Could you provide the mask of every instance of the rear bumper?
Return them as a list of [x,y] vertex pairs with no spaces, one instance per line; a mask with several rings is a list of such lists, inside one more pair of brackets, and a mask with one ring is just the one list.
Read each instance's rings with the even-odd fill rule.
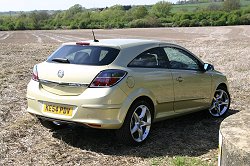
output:
[[[53,94],[44,90],[39,87],[39,83],[32,80],[28,85],[27,92],[27,96],[28,106],[27,111],[32,114],[46,118],[72,123],[76,123],[89,126],[93,128],[112,129],[119,129],[122,125],[131,102],[125,93],[117,86],[110,88],[89,88],[84,91],[81,95],[77,96],[62,96]],[[73,112],[72,116],[68,116],[55,114],[42,111],[45,103],[52,103],[58,105],[69,106],[73,107]]]

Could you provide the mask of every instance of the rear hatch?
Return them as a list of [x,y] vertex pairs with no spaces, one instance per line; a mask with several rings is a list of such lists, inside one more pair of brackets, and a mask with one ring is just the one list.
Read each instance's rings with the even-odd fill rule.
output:
[[41,88],[49,92],[59,95],[81,95],[88,86],[97,75],[100,71],[107,69],[107,66],[115,60],[121,50],[115,48],[100,46],[90,46],[89,43],[81,43],[79,44],[73,44],[63,45],[52,54],[47,60],[47,61],[38,65],[37,66],[38,75]]
[[54,94],[61,95],[79,95],[84,92],[89,85],[95,77],[99,72],[105,69],[107,69],[107,66],[91,66],[83,65],[69,64],[51,63],[46,62],[39,64],[37,67],[39,75],[39,81],[42,89],[43,89]]

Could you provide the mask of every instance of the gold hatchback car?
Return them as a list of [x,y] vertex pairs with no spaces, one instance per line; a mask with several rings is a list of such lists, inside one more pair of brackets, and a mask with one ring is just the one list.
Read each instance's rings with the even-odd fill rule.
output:
[[53,129],[60,128],[70,123],[84,125],[92,128],[105,129],[117,129],[116,132],[119,139],[127,144],[142,144],[149,136],[153,122],[180,115],[202,110],[207,110],[212,116],[217,117],[223,116],[228,111],[230,103],[230,99],[227,80],[223,74],[215,70],[213,66],[202,61],[189,51],[182,47],[177,45],[159,41],[130,39],[105,39],[98,41],[86,41],[74,43],[65,43],[43,62],[34,66],[33,71],[32,78],[28,85],[27,92],[28,107],[27,111],[38,118],[43,126]]

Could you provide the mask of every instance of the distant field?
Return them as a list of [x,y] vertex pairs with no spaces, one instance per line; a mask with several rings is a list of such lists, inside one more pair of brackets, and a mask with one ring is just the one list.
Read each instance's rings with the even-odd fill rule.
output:
[[[199,3],[197,4],[189,4],[177,5],[173,5],[173,7],[171,11],[171,12],[175,13],[183,11],[193,11],[199,8],[206,8],[212,3]],[[214,4],[222,5],[222,2],[217,2]]]
[[[203,8],[204,9],[208,7],[209,5],[213,4],[213,3],[217,5],[221,5],[222,7],[223,3],[224,2],[208,2],[210,3],[205,3],[191,4],[175,5],[173,5],[173,7],[171,11],[171,12],[175,13],[183,11],[193,11],[199,8]],[[243,8],[250,5],[250,0],[241,0],[241,7]]]

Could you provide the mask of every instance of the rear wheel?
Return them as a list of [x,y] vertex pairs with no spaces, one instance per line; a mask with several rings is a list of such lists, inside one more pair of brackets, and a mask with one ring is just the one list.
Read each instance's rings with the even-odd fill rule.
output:
[[55,121],[43,120],[45,119],[38,118],[42,126],[44,126],[46,128],[53,130],[57,130],[65,128],[67,125],[68,124],[63,124]]
[[216,91],[215,92],[211,107],[209,109],[209,113],[214,117],[219,117],[223,116],[228,112],[230,104],[230,96],[226,88],[222,87],[218,87]]
[[119,139],[123,143],[130,145],[137,145],[141,144],[145,142],[149,136],[153,118],[152,114],[153,110],[151,105],[144,101],[136,101],[136,102],[132,104],[128,112],[123,125],[118,131],[117,129],[117,135]]

